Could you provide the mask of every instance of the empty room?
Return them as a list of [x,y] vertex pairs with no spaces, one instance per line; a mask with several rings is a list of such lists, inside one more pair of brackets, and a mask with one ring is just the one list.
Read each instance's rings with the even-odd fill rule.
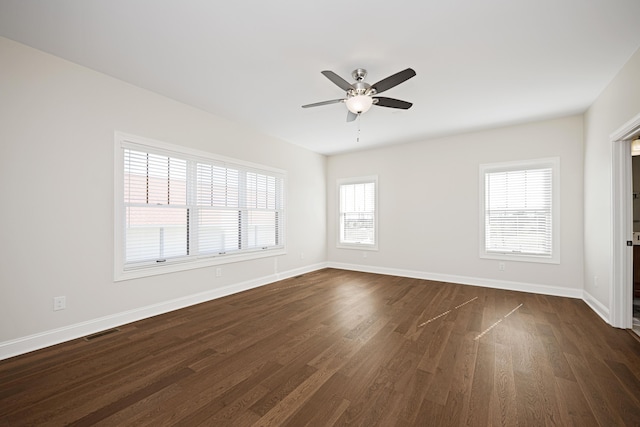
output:
[[211,2],[196,0],[0,0],[0,401],[0,426],[162,426],[459,426],[640,426],[640,196],[640,84],[640,3],[636,0],[411,0],[404,2],[277,1]]

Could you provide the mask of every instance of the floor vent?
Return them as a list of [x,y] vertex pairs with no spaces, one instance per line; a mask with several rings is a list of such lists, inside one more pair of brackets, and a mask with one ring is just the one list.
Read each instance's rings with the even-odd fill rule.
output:
[[85,341],[90,341],[103,336],[118,332],[121,330],[119,328],[114,328],[110,329],[93,334],[89,335],[85,337],[84,338]]

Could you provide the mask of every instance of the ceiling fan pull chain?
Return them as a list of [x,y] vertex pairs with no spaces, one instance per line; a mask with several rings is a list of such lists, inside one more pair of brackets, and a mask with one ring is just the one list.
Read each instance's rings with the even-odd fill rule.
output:
[[357,143],[361,142],[360,141],[360,127],[361,113],[358,113],[358,118],[357,123],[358,121],[357,138]]

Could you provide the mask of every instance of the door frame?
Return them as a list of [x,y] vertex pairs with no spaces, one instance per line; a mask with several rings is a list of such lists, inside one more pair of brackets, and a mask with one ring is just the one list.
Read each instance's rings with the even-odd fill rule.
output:
[[609,323],[614,327],[630,329],[633,323],[632,301],[633,285],[633,249],[627,245],[627,241],[633,241],[633,221],[631,141],[640,135],[640,113],[610,135],[612,155],[611,183],[612,189],[611,217],[612,219],[611,246],[612,266],[610,282],[610,292]]

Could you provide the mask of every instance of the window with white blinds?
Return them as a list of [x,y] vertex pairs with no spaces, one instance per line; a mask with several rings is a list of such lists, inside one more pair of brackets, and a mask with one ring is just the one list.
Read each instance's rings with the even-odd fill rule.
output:
[[481,165],[481,203],[482,223],[481,256],[486,258],[515,259],[523,261],[559,262],[557,230],[559,226],[557,188],[559,160],[555,158],[525,162],[485,165]]
[[338,247],[357,247],[367,249],[377,249],[377,220],[376,216],[377,190],[377,177],[355,178],[338,180],[339,196],[339,230]]
[[219,158],[213,155],[128,135],[116,134],[116,278],[128,278],[217,264],[284,253],[284,197],[285,175],[282,171],[238,161]]

